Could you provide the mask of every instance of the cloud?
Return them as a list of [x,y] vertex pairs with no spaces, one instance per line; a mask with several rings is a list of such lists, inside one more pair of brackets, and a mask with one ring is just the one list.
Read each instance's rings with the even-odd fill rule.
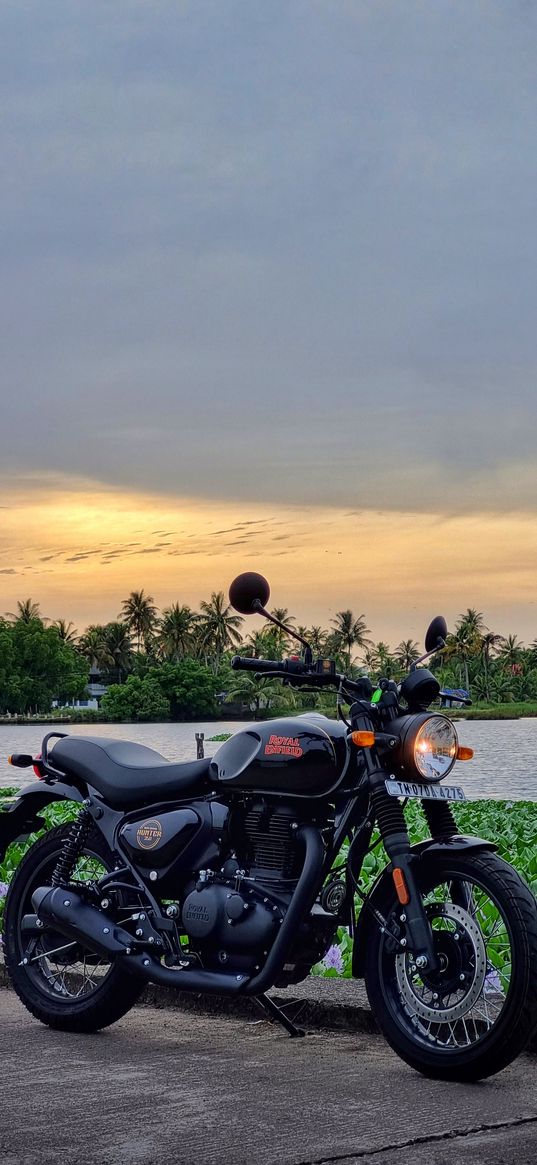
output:
[[521,479],[534,489],[535,376],[535,114],[535,8],[522,4],[495,8],[494,19],[483,21],[482,6],[390,5],[363,3],[248,5],[228,11],[216,0],[199,5],[146,7],[134,3],[67,10],[65,0],[47,0],[47,37],[28,4],[11,9],[0,39],[1,137],[5,177],[0,196],[6,243],[0,309],[9,341],[3,354],[4,400],[0,452],[3,466],[22,474],[30,463],[37,489],[48,474],[78,474],[89,482],[192,497],[402,511],[534,509],[535,492],[520,494]]

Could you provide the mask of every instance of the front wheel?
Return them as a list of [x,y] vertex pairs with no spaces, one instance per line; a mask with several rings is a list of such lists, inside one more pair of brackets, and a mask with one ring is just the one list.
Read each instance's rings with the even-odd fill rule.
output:
[[[424,857],[416,871],[425,909],[431,925],[440,966],[434,976],[418,968],[411,952],[394,951],[390,939],[377,929],[370,936],[366,953],[365,980],[370,1005],[381,1030],[396,1053],[424,1075],[445,1080],[470,1081],[489,1076],[503,1069],[523,1050],[537,1024],[537,905],[531,892],[517,872],[498,856],[487,852],[472,856]],[[384,916],[398,924],[403,909],[397,902],[390,878],[383,903],[377,903]]]

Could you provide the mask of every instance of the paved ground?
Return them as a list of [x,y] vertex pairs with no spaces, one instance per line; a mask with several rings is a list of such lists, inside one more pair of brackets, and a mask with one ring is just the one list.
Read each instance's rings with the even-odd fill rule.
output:
[[318,1032],[295,1042],[269,1025],[147,1008],[138,1009],[106,1032],[84,1037],[52,1032],[29,1017],[11,992],[0,990],[0,1159],[3,1165],[29,1165],[33,1162],[92,1165],[152,1165],[161,1159],[181,1165],[376,1165],[471,1162],[475,1165],[535,1165],[537,1150],[537,1065],[534,1057],[523,1057],[503,1073],[477,1086],[443,1085],[425,1080],[398,1061],[378,1035]]

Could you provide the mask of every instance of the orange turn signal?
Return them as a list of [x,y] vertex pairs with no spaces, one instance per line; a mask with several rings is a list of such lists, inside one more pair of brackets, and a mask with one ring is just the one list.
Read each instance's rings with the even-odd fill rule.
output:
[[464,761],[472,759],[474,755],[474,750],[469,747],[459,745],[457,750],[456,757],[457,760]]
[[367,731],[355,731],[351,733],[351,738],[353,742],[357,747],[368,748],[372,747],[375,742],[375,733],[372,731]]
[[7,759],[8,760],[8,764],[11,765],[12,763],[12,755],[9,755]]
[[392,875],[398,899],[401,905],[407,905],[410,900],[410,895],[406,883],[403,872],[400,868],[393,868]]

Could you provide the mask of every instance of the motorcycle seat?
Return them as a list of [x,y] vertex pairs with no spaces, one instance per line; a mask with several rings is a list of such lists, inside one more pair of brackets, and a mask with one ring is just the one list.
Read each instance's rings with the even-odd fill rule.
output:
[[121,808],[138,805],[145,801],[174,800],[206,790],[210,758],[189,762],[171,763],[156,751],[143,745],[124,740],[101,737],[67,736],[58,740],[48,756],[51,765],[65,774],[82,780],[98,791],[110,806]]

